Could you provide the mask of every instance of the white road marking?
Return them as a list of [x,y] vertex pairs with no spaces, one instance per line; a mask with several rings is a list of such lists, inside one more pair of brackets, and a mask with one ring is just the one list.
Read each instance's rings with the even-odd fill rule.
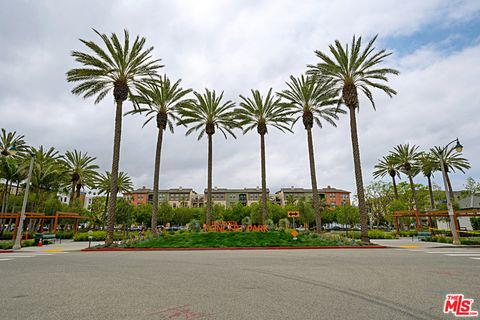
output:
[[480,254],[463,253],[455,253],[453,254],[444,254],[447,256],[454,256],[452,257],[457,256],[461,257],[468,256],[466,257],[471,256],[480,256]]
[[471,257],[471,259],[478,260],[480,260],[480,258]]
[[0,261],[4,261],[13,260],[8,258],[5,259],[0,258]]
[[426,253],[435,253],[442,254],[459,253],[467,253],[476,254],[480,254],[480,252],[476,252],[462,251],[443,251],[439,252],[433,251],[429,251]]

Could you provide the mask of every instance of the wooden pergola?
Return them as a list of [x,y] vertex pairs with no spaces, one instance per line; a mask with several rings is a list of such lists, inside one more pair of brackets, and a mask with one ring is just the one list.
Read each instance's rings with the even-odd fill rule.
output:
[[[76,235],[78,231],[78,226],[79,220],[87,219],[91,219],[93,217],[86,216],[82,216],[78,213],[66,212],[58,212],[54,215],[46,215],[43,213],[29,212],[25,212],[25,221],[35,219],[40,219],[40,230],[44,231],[43,230],[44,221],[47,219],[54,219],[53,229],[53,233],[56,234],[57,226],[60,219],[74,219],[74,234]],[[0,219],[15,219],[15,227],[13,235],[13,240],[15,240],[18,231],[18,227],[20,219],[21,213],[0,213]]]
[[[440,217],[449,218],[448,210],[436,210],[428,211],[425,213],[419,213],[415,210],[403,210],[401,211],[395,211],[393,216],[395,220],[396,233],[399,234],[399,218],[406,217],[416,217],[416,226],[418,231],[420,226],[419,222],[419,218],[426,217],[428,221],[428,226],[430,233],[432,229],[432,218]],[[457,232],[460,230],[459,224],[457,218],[460,217],[480,217],[480,209],[464,209],[462,210],[454,210],[454,221]]]

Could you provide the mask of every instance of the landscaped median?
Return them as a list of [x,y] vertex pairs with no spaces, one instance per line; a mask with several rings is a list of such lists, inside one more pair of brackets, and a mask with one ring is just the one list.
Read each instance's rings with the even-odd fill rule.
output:
[[245,250],[252,249],[310,249],[333,248],[384,248],[381,246],[364,246],[358,241],[343,238],[337,235],[318,235],[314,233],[299,234],[295,239],[287,232],[280,231],[262,232],[191,232],[185,231],[172,234],[163,233],[157,237],[141,240],[130,241],[113,248],[96,247],[89,249],[83,251],[109,250],[212,250],[223,250],[227,249],[237,250],[241,249]]

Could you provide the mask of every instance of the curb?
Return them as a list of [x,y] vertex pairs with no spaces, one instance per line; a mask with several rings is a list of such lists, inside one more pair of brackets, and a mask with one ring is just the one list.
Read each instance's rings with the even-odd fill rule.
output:
[[9,249],[5,250],[3,248],[1,251],[0,249],[0,253],[11,253],[16,251],[13,250],[7,250]]
[[228,251],[251,250],[293,250],[316,249],[384,249],[388,247],[384,246],[298,246],[292,247],[237,247],[215,248],[96,248],[98,249],[90,248],[83,249],[80,251],[87,252],[96,252],[103,251],[101,252],[114,251]]

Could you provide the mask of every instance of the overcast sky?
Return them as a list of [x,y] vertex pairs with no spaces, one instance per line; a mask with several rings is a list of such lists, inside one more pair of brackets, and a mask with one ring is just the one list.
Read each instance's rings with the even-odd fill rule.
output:
[[[173,79],[181,78],[184,86],[200,91],[206,88],[224,91],[227,98],[239,102],[238,94],[249,95],[250,89],[283,90],[290,74],[297,76],[318,61],[313,50],[326,51],[332,41],[350,42],[353,34],[369,39],[378,33],[377,46],[394,52],[385,65],[397,68],[401,73],[389,82],[399,93],[392,99],[376,91],[377,112],[361,96],[358,126],[364,183],[371,183],[374,164],[398,143],[418,144],[424,151],[435,145],[443,145],[458,137],[464,146],[464,154],[471,162],[472,168],[466,175],[459,173],[452,175],[454,189],[462,188],[467,177],[480,178],[480,132],[479,128],[480,94],[480,1],[278,1],[43,1],[0,1],[0,127],[23,134],[30,145],[54,146],[62,152],[77,149],[95,156],[102,170],[111,170],[114,115],[113,94],[99,103],[70,94],[72,85],[67,83],[65,73],[76,65],[69,53],[73,50],[87,50],[77,39],[100,40],[91,28],[107,33],[121,33],[126,27],[133,37],[138,34],[147,38],[147,44],[155,47],[154,56],[160,58],[165,66],[161,71]],[[191,187],[201,194],[206,185],[207,149],[206,140],[196,141],[196,135],[186,137],[184,128],[177,128],[174,135],[166,132],[162,153],[160,188]],[[260,186],[259,135],[254,131],[226,141],[219,133],[214,136],[213,186],[233,188]],[[273,193],[284,187],[310,187],[310,183],[305,130],[299,122],[293,134],[284,134],[271,128],[267,138],[267,185]],[[355,192],[355,184],[348,117],[343,116],[336,127],[314,128],[317,177],[319,187],[331,186]],[[142,129],[143,116],[126,116],[123,123],[120,168],[132,177],[135,187],[152,186],[156,128],[153,122]],[[441,186],[441,175],[436,173],[435,182]],[[426,183],[420,175],[415,182]],[[125,111],[132,106],[127,102]]]

